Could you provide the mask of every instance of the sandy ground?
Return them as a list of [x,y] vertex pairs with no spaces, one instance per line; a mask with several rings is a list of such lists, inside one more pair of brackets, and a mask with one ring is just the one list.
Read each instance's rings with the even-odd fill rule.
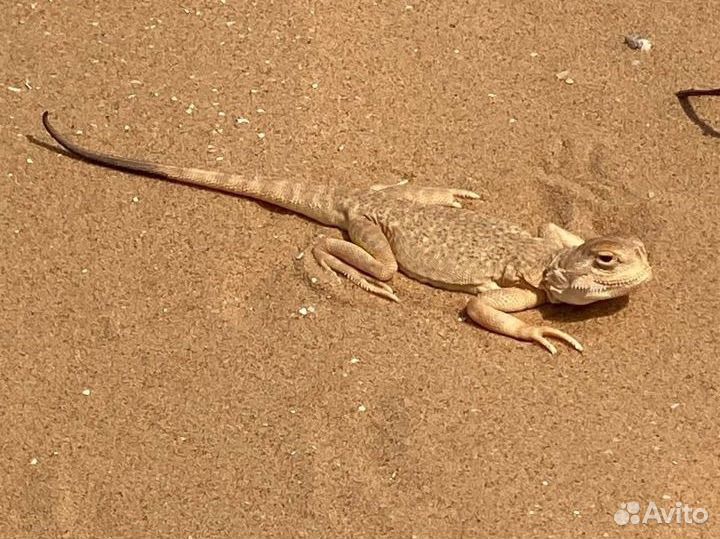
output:
[[[5,537],[289,537],[304,531],[307,537],[552,537],[679,536],[720,531],[720,429],[718,425],[718,277],[720,140],[704,135],[685,115],[673,93],[684,88],[720,86],[720,16],[715,2],[611,1],[600,6],[589,2],[349,2],[141,1],[125,9],[97,1],[27,1],[3,3],[0,104],[0,391],[1,449],[0,530]],[[57,154],[39,122],[43,109],[54,110],[59,125],[90,147],[186,165],[357,186],[407,177],[419,184],[464,187],[483,194],[472,208],[532,227],[552,219],[587,234],[622,231],[643,237],[651,253],[656,280],[628,301],[582,309],[558,307],[524,314],[526,320],[548,320],[587,345],[582,355],[565,348],[557,356],[457,321],[467,297],[429,288],[398,275],[392,284],[403,301],[395,306],[349,285],[314,287],[298,254],[329,228],[240,198],[98,168]],[[706,524],[616,525],[613,514],[629,500],[670,509],[676,501],[711,513]],[[693,100],[700,116],[720,129],[720,96]],[[644,32],[655,42],[651,53],[630,50],[621,39],[627,32]],[[555,78],[566,69],[574,85]]]

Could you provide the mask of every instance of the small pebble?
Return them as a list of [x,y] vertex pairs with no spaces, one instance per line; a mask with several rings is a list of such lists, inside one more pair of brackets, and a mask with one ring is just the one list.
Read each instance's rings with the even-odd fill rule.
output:
[[33,162],[32,158],[28,157],[26,160],[26,161],[28,164],[32,164]]
[[680,403],[674,403],[670,405],[671,410],[673,410],[677,409],[680,405]]
[[313,89],[317,89],[319,86],[320,85],[316,82],[313,82],[311,85],[311,86]]
[[644,52],[650,51],[652,47],[652,43],[650,39],[641,36],[637,34],[631,34],[624,37],[624,39],[626,44],[632,49],[638,49]]
[[555,74],[557,75],[555,75],[558,80],[565,80],[569,77],[570,73],[570,71],[568,70],[564,70],[562,71]]
[[249,119],[248,119],[244,117],[239,117],[237,118],[236,118],[235,122],[237,125],[248,124],[250,123]]
[[88,388],[87,388],[83,390],[82,393],[85,396],[90,396],[91,394],[91,390]]
[[308,309],[304,307],[301,307],[298,311],[301,316],[306,316],[308,313]]
[[264,132],[261,132],[257,134],[257,137],[260,139],[264,139],[266,135]]
[[352,364],[356,364],[360,362],[359,358],[355,357],[351,357],[350,362]]
[[315,277],[311,277],[310,281],[311,281],[312,284],[316,284],[318,281],[319,280]]
[[358,412],[364,412],[368,409],[363,405],[362,404],[358,406]]
[[16,93],[20,93],[22,91],[21,88],[10,86],[8,86],[7,89],[12,92]]
[[30,464],[34,466],[38,464],[38,459],[33,457],[30,461]]
[[139,201],[139,197],[135,196],[132,197],[132,202],[134,203],[138,203]]

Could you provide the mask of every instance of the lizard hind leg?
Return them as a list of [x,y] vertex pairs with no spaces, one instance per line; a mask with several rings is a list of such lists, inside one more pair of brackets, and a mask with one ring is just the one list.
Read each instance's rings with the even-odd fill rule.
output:
[[365,290],[390,300],[400,301],[390,286],[384,282],[390,279],[397,270],[397,264],[387,239],[378,226],[368,221],[362,219],[349,223],[348,232],[352,241],[348,241],[334,238],[323,238],[313,247],[313,254],[320,266],[334,274],[342,274],[353,283]]
[[371,185],[370,190],[376,192],[382,191],[395,198],[406,200],[426,205],[437,205],[461,208],[462,205],[459,199],[478,199],[481,197],[476,193],[465,189],[438,187],[429,187],[409,185],[407,179],[395,184],[388,185],[382,184]]

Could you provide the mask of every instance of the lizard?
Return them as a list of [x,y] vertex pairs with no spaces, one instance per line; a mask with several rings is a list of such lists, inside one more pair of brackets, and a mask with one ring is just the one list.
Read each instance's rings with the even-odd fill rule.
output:
[[340,274],[364,290],[392,301],[400,300],[388,283],[398,271],[415,280],[438,288],[472,295],[464,308],[470,320],[487,330],[523,341],[536,342],[553,354],[558,351],[550,338],[562,341],[583,352],[583,345],[570,334],[550,326],[528,324],[513,314],[549,303],[582,305],[626,295],[652,278],[652,272],[645,246],[638,237],[626,235],[606,235],[585,239],[553,223],[544,224],[535,235],[515,224],[462,207],[462,200],[480,198],[475,192],[464,189],[410,185],[406,182],[373,185],[368,188],[310,185],[290,180],[205,170],[116,156],[85,148],[62,134],[50,121],[47,110],[42,116],[43,125],[52,138],[70,154],[97,165],[235,194],[269,203],[345,232],[347,239],[323,237],[312,248],[312,253],[319,265],[339,279]]

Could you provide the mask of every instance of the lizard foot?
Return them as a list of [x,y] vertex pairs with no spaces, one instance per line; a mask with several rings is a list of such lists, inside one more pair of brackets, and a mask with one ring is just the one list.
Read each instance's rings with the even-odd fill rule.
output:
[[476,193],[469,190],[455,188],[414,186],[408,185],[408,180],[404,180],[396,184],[387,185],[381,184],[375,184],[369,188],[373,191],[386,191],[393,196],[400,199],[408,200],[422,204],[448,206],[458,208],[463,207],[459,199],[478,199],[481,197]]
[[557,353],[557,349],[546,337],[553,337],[564,341],[571,345],[576,350],[582,352],[584,348],[581,343],[570,335],[560,330],[547,326],[524,326],[519,331],[517,337],[524,340],[537,342],[546,348],[553,355]]
[[315,248],[313,253],[320,266],[336,277],[339,281],[338,273],[343,275],[354,284],[367,291],[392,301],[399,302],[399,298],[395,294],[391,287],[383,282],[365,275],[353,267],[327,252],[321,249]]

